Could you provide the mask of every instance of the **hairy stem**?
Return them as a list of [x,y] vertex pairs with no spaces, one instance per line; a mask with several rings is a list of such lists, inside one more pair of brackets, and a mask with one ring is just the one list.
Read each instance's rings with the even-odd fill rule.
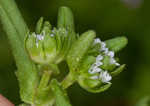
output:
[[17,68],[17,75],[19,82],[20,88],[20,92],[21,98],[24,102],[32,104],[33,101],[32,101],[34,93],[34,90],[37,85],[38,81],[38,76],[35,64],[30,60],[25,50],[24,45],[24,37],[27,32],[28,29],[22,18],[20,13],[16,5],[15,4],[14,0],[0,0],[0,21],[2,24],[4,31],[5,31],[10,43],[14,57],[16,61]]

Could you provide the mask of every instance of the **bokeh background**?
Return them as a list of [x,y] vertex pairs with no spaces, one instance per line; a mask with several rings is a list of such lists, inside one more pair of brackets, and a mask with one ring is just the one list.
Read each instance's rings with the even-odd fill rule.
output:
[[[77,32],[81,33],[89,29],[94,29],[97,33],[97,37],[99,37],[103,40],[111,38],[118,36],[125,36],[128,38],[129,42],[126,48],[124,49],[118,54],[121,59],[121,63],[126,63],[127,65],[125,71],[121,73],[118,77],[114,78],[112,82],[113,83],[112,87],[108,90],[104,92],[99,94],[95,94],[89,93],[82,89],[76,84],[68,89],[68,93],[73,106],[133,106],[142,99],[146,98],[150,96],[150,35],[150,0],[15,0],[22,14],[30,29],[33,30],[36,22],[42,15],[45,19],[50,21],[52,25],[56,25],[58,7],[62,6],[66,6],[70,7],[73,11],[75,17],[76,31]],[[15,62],[12,55],[11,51],[10,46],[4,33],[0,25],[0,93],[5,96],[14,103],[18,104],[21,102],[19,98],[18,87],[18,83],[14,72],[16,69]],[[145,106],[144,104],[139,106]]]

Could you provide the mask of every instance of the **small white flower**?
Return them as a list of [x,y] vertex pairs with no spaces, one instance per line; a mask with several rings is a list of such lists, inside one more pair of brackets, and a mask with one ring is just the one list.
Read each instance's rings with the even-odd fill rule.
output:
[[36,37],[38,40],[43,40],[44,38],[44,36],[39,34],[37,34]]
[[94,74],[102,71],[102,69],[101,69],[97,66],[92,66],[89,70],[88,72],[91,74]]
[[119,63],[115,63],[116,66],[120,66],[120,64]]
[[109,50],[110,49],[106,48],[103,50],[106,55],[109,51]]
[[55,35],[52,33],[49,35],[52,37]]
[[94,44],[102,43],[100,42],[102,41],[98,38],[95,38],[97,39],[94,39]]
[[109,51],[107,54],[108,56],[113,57],[114,57],[114,52],[113,51]]
[[99,79],[99,76],[95,76],[97,75],[90,77],[91,79],[95,80]]
[[102,55],[98,55],[96,58],[96,61],[100,61],[104,58],[103,57]]
[[120,66],[120,64],[116,62],[117,61],[113,58],[110,58],[110,64],[115,64],[116,66]]
[[99,61],[96,61],[96,63],[93,63],[97,66],[99,66],[103,65],[103,63]]
[[101,50],[104,51],[106,47],[106,46],[105,42],[101,42]]
[[100,74],[99,78],[100,78],[103,83],[110,83],[110,81],[112,78],[110,74],[106,71],[102,71]]

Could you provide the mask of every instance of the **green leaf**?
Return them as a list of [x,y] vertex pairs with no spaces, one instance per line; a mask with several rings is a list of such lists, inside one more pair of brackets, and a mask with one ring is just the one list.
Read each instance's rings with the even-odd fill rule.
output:
[[58,23],[57,24],[58,28],[64,28],[68,30],[70,30],[74,32],[74,19],[73,14],[70,8],[66,7],[60,7],[58,13]]
[[94,31],[88,31],[84,33],[79,37],[80,38],[76,41],[75,41],[70,50],[67,57],[67,62],[69,66],[70,70],[76,70],[76,69],[79,65],[82,59],[87,52],[89,48],[93,42],[94,39],[96,35]]
[[7,15],[7,18],[8,16],[10,21],[11,19],[11,22],[19,35],[18,37],[19,37],[22,43],[24,43],[23,40],[24,42],[24,38],[28,30],[28,28],[23,18],[22,19],[22,15],[21,15],[19,10],[18,9],[14,0],[0,0],[0,5],[3,9]]
[[125,67],[125,64],[122,65],[112,72],[111,73],[112,76],[115,76],[121,73]]
[[[100,84],[98,87],[91,88],[87,86],[83,85],[81,85],[85,83],[80,83],[80,86],[89,92],[94,93],[98,93],[106,91],[107,89],[111,87],[111,83],[110,83],[103,85]],[[95,83],[96,83],[96,82],[95,81]]]
[[43,25],[43,20],[44,20],[42,16],[38,21],[36,27],[36,33],[39,34],[41,33]]
[[52,91],[49,85],[50,78],[52,73],[53,72],[49,70],[45,70],[47,71],[44,71],[42,77],[40,81],[40,83],[37,89],[35,94],[34,101],[35,106],[52,106],[52,105],[54,102],[54,94],[53,96]]
[[[75,31],[74,24],[74,17],[72,12],[70,8],[66,7],[62,6],[64,7],[60,7],[58,12],[58,16],[57,27],[59,31],[60,29],[61,33],[59,33],[63,36],[59,37],[61,36],[57,37],[58,41],[57,42],[58,44],[60,40],[61,42],[60,44],[62,45],[61,48],[62,46],[61,51],[62,53],[60,54],[64,54],[64,57],[68,52],[68,51],[70,48],[72,44],[77,38]],[[65,29],[65,31],[62,30]]]
[[35,64],[30,60],[25,50],[24,45],[24,37],[27,32],[26,29],[26,25],[23,20],[14,2],[14,0],[0,0],[0,19],[4,29],[7,35],[12,48],[13,54],[15,58],[17,66],[17,75],[19,82],[21,99],[25,102],[28,103],[32,103],[33,101],[34,92],[38,82],[39,81],[37,72]]
[[128,42],[127,38],[123,36],[124,37],[118,37],[108,40],[105,41],[108,48],[113,51],[116,52],[120,51],[122,49],[126,46]]
[[53,79],[51,83],[52,90],[55,96],[56,102],[56,106],[71,106],[71,105],[68,98],[67,94],[62,88],[59,83],[56,79]]

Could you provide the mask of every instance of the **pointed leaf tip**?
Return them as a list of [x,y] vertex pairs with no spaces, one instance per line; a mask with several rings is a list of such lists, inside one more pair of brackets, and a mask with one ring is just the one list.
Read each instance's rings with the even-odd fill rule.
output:
[[124,36],[120,37],[118,37],[108,40],[105,41],[107,45],[108,48],[113,51],[116,52],[120,51],[122,49],[127,45],[128,41],[126,37]]
[[42,29],[43,25],[44,18],[42,16],[38,21],[36,25],[36,33],[40,34]]
[[74,19],[73,14],[70,8],[63,6],[64,7],[60,7],[58,13],[58,23],[57,24],[58,28],[65,28],[69,30],[74,31]]

